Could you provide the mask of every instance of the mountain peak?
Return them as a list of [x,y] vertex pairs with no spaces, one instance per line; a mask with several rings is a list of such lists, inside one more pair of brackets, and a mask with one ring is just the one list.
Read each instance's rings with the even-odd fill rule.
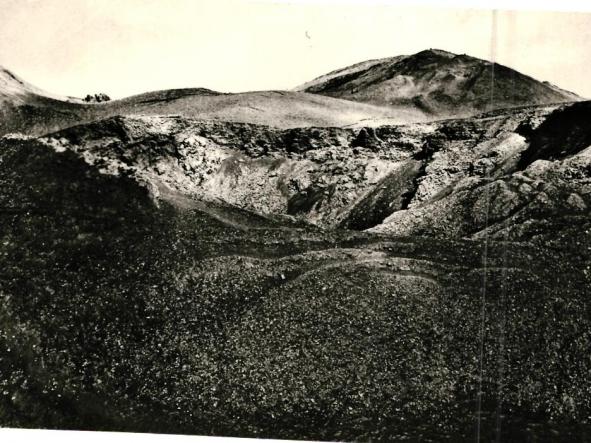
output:
[[457,56],[457,54],[445,50],[433,48],[431,48],[419,52],[413,55],[415,56],[419,56],[425,54],[429,54],[450,58],[452,58]]
[[307,92],[383,106],[406,106],[419,109],[436,117],[465,116],[494,109],[509,108],[518,106],[557,103],[581,100],[576,94],[561,89],[546,82],[541,82],[500,64],[494,63],[464,54],[459,55],[445,50],[430,48],[411,55],[400,56],[363,62],[329,73],[303,85],[297,89]]

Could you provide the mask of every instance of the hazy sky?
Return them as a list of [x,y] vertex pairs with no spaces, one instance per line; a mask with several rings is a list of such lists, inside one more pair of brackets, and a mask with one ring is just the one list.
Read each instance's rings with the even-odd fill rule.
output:
[[[0,0],[0,64],[34,85],[54,93],[78,96],[91,92],[104,92],[116,98],[151,90],[184,87],[201,87],[230,92],[270,89],[290,89],[326,72],[367,59],[414,53],[427,48],[437,48],[491,59],[492,10],[443,9],[376,5],[293,4],[249,1],[143,0]],[[591,13],[521,12],[498,12],[495,60],[541,80],[546,80],[591,98]]]

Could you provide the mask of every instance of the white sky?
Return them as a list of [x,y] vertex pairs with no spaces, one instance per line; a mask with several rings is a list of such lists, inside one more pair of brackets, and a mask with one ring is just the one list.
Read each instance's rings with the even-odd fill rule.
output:
[[[53,93],[77,96],[92,92],[104,92],[115,98],[152,90],[185,87],[201,87],[230,92],[271,89],[290,89],[326,72],[367,59],[414,53],[427,48],[437,48],[491,59],[492,10],[482,9],[460,9],[402,6],[319,3],[308,2],[291,4],[267,1],[197,0],[0,0],[0,64],[34,85]],[[591,98],[591,13],[521,12],[499,12],[495,57],[497,61],[541,80],[546,80]]]

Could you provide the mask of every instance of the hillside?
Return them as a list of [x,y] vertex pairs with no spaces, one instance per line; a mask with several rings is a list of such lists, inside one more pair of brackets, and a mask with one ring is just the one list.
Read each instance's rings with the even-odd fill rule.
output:
[[118,115],[174,115],[205,120],[224,121],[261,124],[282,128],[309,126],[337,126],[378,124],[385,120],[395,123],[426,120],[426,115],[419,110],[376,106],[300,92],[280,91],[266,91],[231,94],[220,93],[201,88],[157,91],[113,101],[89,104],[78,99],[55,96],[40,90],[21,80],[9,71],[0,68],[0,135],[11,133],[22,133],[38,135],[55,131],[84,122],[90,122]]
[[501,419],[501,441],[579,441],[589,429],[589,340],[590,234],[589,101],[573,105],[530,108],[442,122],[371,129],[325,128],[278,129],[244,123],[206,122],[178,117],[115,117],[66,129],[40,138],[6,137],[0,141],[1,294],[0,370],[4,395],[0,397],[0,423],[6,426],[186,433],[326,440],[467,440],[473,437],[478,396],[480,337],[484,330],[481,436],[494,440]]
[[0,136],[8,133],[15,132],[26,134],[40,134],[55,131],[65,127],[71,126],[85,120],[84,116],[88,108],[82,104],[81,100],[58,96],[39,89],[27,83],[9,71],[0,67]]
[[[44,93],[5,70],[0,71],[0,427],[101,430],[338,441],[473,441],[478,426],[482,441],[584,442],[591,433],[591,298],[591,103],[495,64],[495,93],[504,109],[488,110],[487,62],[436,50],[410,56],[368,61],[327,75],[296,92],[266,91],[230,95],[201,88],[157,91],[108,102],[92,103]],[[355,83],[354,96],[340,98]]]
[[458,55],[446,51],[431,49],[408,56],[400,56],[370,61],[358,64],[332,72],[300,86],[296,90],[302,91],[382,106],[401,106],[424,112],[434,117],[466,116],[481,112],[511,107],[576,101],[580,99],[577,95],[561,89],[546,82],[540,82],[505,66],[462,54]]
[[[587,128],[591,101],[570,105],[526,108],[496,115],[485,114],[471,119],[374,128],[305,128],[281,130],[252,124],[209,122],[173,117],[117,117],[60,131],[39,139],[54,149],[78,152],[90,163],[100,165],[102,170],[131,175],[151,184],[152,193],[218,201],[268,216],[288,216],[329,228],[393,230],[398,234],[423,233],[440,225],[456,237],[478,232],[484,217],[484,205],[472,203],[458,203],[476,210],[468,219],[461,221],[469,230],[454,228],[454,222],[467,212],[461,208],[448,208],[444,217],[430,206],[442,206],[446,200],[470,191],[476,200],[490,194],[494,204],[487,224],[497,223],[520,209],[522,214],[528,201],[534,206],[540,198],[539,173],[547,174],[545,162],[552,160],[552,169],[569,169],[568,164],[580,158],[585,166],[585,148],[591,144],[591,131]],[[556,173],[546,179],[554,190],[563,181],[566,194],[551,197],[557,202],[577,201],[583,214],[587,207],[584,174],[572,171],[561,180]],[[554,222],[570,212],[558,210],[554,217],[545,216]],[[508,189],[504,182],[515,182]],[[568,148],[561,145],[566,139]]]
[[102,103],[86,103],[79,99],[53,95],[28,84],[6,69],[0,68],[0,134],[19,133],[38,135],[53,132],[81,123],[99,120],[118,115],[177,115],[181,117],[211,121],[224,121],[265,125],[283,129],[302,127],[368,127],[431,121],[443,118],[468,116],[480,112],[511,107],[577,101],[580,97],[544,82],[539,82],[502,65],[494,64],[494,77],[491,63],[465,55],[457,55],[437,50],[427,50],[414,55],[367,61],[328,74],[303,85],[295,91],[260,91],[230,94],[217,92],[202,88],[156,91]]

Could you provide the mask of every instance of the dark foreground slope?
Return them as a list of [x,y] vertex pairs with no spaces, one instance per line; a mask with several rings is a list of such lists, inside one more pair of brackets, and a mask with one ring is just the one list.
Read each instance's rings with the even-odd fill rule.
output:
[[[281,157],[322,167],[311,154],[337,151],[323,146],[326,132],[279,133],[266,128],[194,123],[168,119],[116,119],[38,140],[6,138],[0,142],[0,425],[6,426],[189,433],[334,440],[472,440],[480,417],[482,439],[508,441],[582,441],[589,434],[591,315],[589,304],[589,238],[565,230],[566,243],[546,245],[543,241],[480,238],[453,231],[438,235],[416,232],[409,236],[316,228],[274,210],[264,215],[231,204],[229,200],[201,192],[209,176],[238,169],[245,163],[267,161],[268,181]],[[381,133],[333,132],[330,139],[357,150],[360,162],[370,163],[387,150],[386,134],[392,134],[393,157],[403,148],[421,154],[413,160],[422,164],[426,150],[404,137],[406,129],[390,128]],[[453,160],[458,148],[468,148],[474,132],[467,121],[461,126],[427,127],[431,146],[445,147]],[[518,153],[527,152],[508,166],[540,157],[552,162],[582,152],[580,148],[554,153],[552,137],[533,137],[536,116],[528,115],[531,124],[519,129],[544,146],[532,154],[529,142],[518,143]],[[402,212],[411,213],[413,196],[428,195],[435,185],[402,197]],[[447,162],[456,172],[479,170]],[[299,192],[289,187],[289,176],[282,185],[286,195]],[[589,169],[582,168],[578,180],[588,183]],[[551,175],[540,177],[545,187],[553,184]],[[585,136],[569,140],[584,145]],[[452,224],[459,213],[448,212]]]
[[575,101],[580,99],[577,95],[559,88],[547,82],[541,82],[505,66],[462,54],[458,55],[446,51],[431,49],[408,56],[401,56],[364,62],[329,73],[295,89],[302,91],[384,106],[405,106],[410,109],[417,109],[434,116],[444,117],[455,116],[466,116],[480,112],[526,105],[533,105]]

